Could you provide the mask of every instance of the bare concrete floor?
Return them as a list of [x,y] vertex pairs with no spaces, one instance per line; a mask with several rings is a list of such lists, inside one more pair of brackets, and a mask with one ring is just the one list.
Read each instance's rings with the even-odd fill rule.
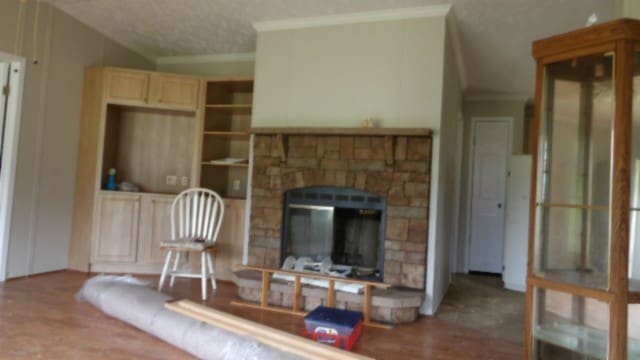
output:
[[523,293],[503,289],[501,278],[492,276],[483,275],[455,274],[450,287],[436,315],[437,318],[446,322],[471,329],[479,331],[486,336],[519,344],[523,344],[524,318],[524,309],[525,297]]

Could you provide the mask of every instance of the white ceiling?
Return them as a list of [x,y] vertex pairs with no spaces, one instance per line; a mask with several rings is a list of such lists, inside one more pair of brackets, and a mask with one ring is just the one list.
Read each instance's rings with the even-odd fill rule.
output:
[[151,58],[180,55],[243,53],[254,51],[256,35],[251,22],[328,15],[449,3],[454,5],[467,79],[467,93],[531,95],[533,89],[534,67],[530,49],[533,40],[582,27],[590,14],[596,13],[601,21],[613,19],[615,0],[358,0],[47,0],[67,13],[121,43]]

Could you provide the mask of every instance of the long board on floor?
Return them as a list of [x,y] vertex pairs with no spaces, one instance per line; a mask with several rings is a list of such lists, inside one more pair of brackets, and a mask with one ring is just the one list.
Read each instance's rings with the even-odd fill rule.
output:
[[252,337],[261,342],[274,348],[294,354],[306,359],[315,359],[319,360],[330,359],[360,360],[372,358],[343,350],[338,348],[315,342],[311,340],[282,331],[245,319],[207,307],[203,305],[187,300],[178,300],[165,303],[166,308],[192,318],[239,335]]

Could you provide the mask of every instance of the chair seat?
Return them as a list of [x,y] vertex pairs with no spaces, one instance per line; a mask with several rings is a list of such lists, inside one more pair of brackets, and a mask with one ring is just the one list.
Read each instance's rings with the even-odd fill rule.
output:
[[210,250],[210,251],[215,249],[215,243],[206,241],[196,241],[192,238],[180,238],[182,239],[166,240],[160,242],[160,248],[169,248],[175,250],[181,250],[179,249],[188,250],[199,251]]

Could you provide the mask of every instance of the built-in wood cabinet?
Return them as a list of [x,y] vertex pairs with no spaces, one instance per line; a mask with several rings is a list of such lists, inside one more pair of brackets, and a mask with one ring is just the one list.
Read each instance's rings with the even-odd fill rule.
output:
[[225,207],[224,219],[217,242],[217,248],[215,266],[216,274],[216,278],[229,281],[232,280],[232,269],[233,265],[242,263],[244,235],[245,211],[246,201],[241,199],[224,199]]
[[122,194],[115,192],[98,195],[94,223],[95,230],[93,238],[91,261],[96,262],[116,262],[131,263],[136,261],[136,248],[138,241],[139,222],[140,216],[141,195]]
[[142,201],[140,215],[139,238],[137,262],[144,264],[162,264],[165,258],[165,254],[160,248],[160,242],[164,239],[171,239],[171,221],[170,223],[171,207],[174,196],[168,195],[144,194]]
[[204,124],[203,125],[200,182],[203,187],[209,188],[228,198],[246,198],[250,136],[249,132],[251,121],[253,94],[253,78],[209,78],[204,81],[205,101],[203,105]]
[[[69,255],[69,268],[84,271],[126,273],[159,273],[166,255],[160,248],[160,242],[171,237],[171,206],[176,193],[191,187],[211,188],[223,196],[226,210],[218,243],[216,267],[218,279],[231,280],[231,265],[242,262],[243,246],[245,235],[245,204],[249,149],[249,134],[253,84],[252,78],[208,79],[191,76],[107,67],[86,69],[80,144],[77,167],[72,233]],[[140,192],[107,191],[105,187],[110,167],[117,170],[117,183],[127,181],[138,185]],[[240,163],[225,162],[213,164],[207,161],[241,157]],[[192,258],[193,265],[199,265],[198,259]]]
[[126,105],[153,106],[164,108],[170,108],[184,110],[196,110],[198,102],[200,78],[181,75],[165,74],[134,70],[114,68],[104,68],[106,101]]

